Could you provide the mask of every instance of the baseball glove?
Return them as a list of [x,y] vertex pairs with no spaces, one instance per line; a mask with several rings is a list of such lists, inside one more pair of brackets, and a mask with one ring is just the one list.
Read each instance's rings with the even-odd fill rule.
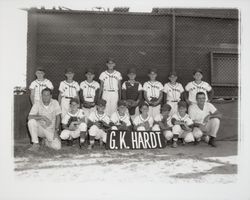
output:
[[76,117],[70,117],[69,121],[68,119],[67,127],[69,127],[70,126],[72,122],[77,122],[78,120],[78,118]]

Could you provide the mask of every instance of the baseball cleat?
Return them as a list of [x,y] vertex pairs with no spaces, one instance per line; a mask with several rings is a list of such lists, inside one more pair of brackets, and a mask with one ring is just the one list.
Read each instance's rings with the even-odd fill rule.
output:
[[35,144],[31,144],[33,145],[27,150],[33,152],[37,152],[39,150],[40,146],[41,145],[34,143]]
[[172,147],[175,148],[178,146],[177,143],[177,141],[173,141]]
[[90,150],[93,148],[93,145],[88,145],[87,149]]
[[214,137],[210,137],[208,144],[212,146],[213,147],[217,147],[217,145],[215,143],[215,138]]

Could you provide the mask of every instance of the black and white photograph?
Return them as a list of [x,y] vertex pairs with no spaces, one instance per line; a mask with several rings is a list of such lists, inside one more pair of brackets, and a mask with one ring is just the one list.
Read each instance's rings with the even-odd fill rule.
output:
[[65,0],[49,1],[8,1],[0,0],[1,78],[3,105],[0,152],[1,162],[0,185],[3,191],[0,195],[0,199],[149,199],[250,199],[250,194],[247,189],[249,185],[249,143],[246,100],[247,86],[247,32],[246,19],[249,6],[248,1],[211,1],[206,3],[201,1],[126,1],[69,1]]

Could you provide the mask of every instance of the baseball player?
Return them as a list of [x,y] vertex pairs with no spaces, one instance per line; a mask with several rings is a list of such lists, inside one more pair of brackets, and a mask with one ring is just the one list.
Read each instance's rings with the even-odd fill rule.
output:
[[44,78],[45,74],[45,70],[41,68],[40,68],[36,70],[35,74],[37,78],[37,79],[32,82],[29,87],[31,93],[30,94],[30,98],[32,105],[36,102],[35,101],[39,102],[41,98],[41,94],[42,90],[46,88],[51,88],[49,89],[53,90],[53,85],[49,79]]
[[150,81],[145,82],[143,86],[144,94],[145,101],[149,104],[149,115],[153,117],[153,119],[156,115],[160,114],[161,100],[162,102],[163,92],[163,84],[156,80],[157,74],[157,70],[155,69],[151,69],[148,74]]
[[164,85],[164,91],[163,89],[164,95],[164,102],[168,104],[172,107],[170,115],[174,115],[173,114],[178,112],[178,105],[177,105],[180,100],[181,100],[183,95],[182,95],[184,91],[183,87],[181,83],[176,82],[177,78],[177,76],[176,72],[170,72],[169,76],[168,77],[170,81]]
[[88,123],[90,140],[90,144],[88,147],[88,149],[92,149],[94,145],[95,139],[101,140],[100,141],[100,146],[102,146],[103,142],[106,143],[107,133],[106,133],[107,131],[110,127],[110,120],[109,116],[105,113],[106,101],[102,99],[99,99],[96,106],[96,111],[95,111],[91,113],[90,114],[88,118]]
[[203,73],[201,69],[195,69],[193,73],[193,75],[194,81],[190,82],[185,86],[185,90],[187,91],[185,96],[186,100],[186,102],[190,105],[196,103],[196,94],[199,92],[204,92],[206,97],[206,101],[208,101],[208,92],[209,94],[209,98],[211,99],[213,95],[213,91],[212,88],[207,82],[203,81],[202,82],[203,74]]
[[78,98],[79,100],[79,95],[78,95],[80,88],[79,84],[75,81],[73,80],[74,74],[73,69],[71,68],[67,68],[65,72],[66,80],[60,82],[58,100],[61,106],[62,110],[62,119],[68,111],[69,107],[70,99],[74,98]]
[[64,130],[61,132],[60,137],[63,140],[68,140],[68,144],[71,146],[73,144],[73,140],[77,138],[80,138],[79,143],[80,149],[86,138],[87,123],[86,125],[86,117],[84,113],[81,109],[79,109],[80,104],[78,99],[76,98],[72,98],[70,101],[70,108],[69,110],[62,120],[62,126]]
[[194,137],[192,131],[193,122],[192,120],[186,112],[187,110],[187,104],[185,101],[181,101],[179,102],[178,103],[178,113],[174,114],[171,121],[173,125],[172,129],[173,133],[173,143],[172,147],[176,148],[177,146],[177,144],[178,138],[182,138],[184,143],[194,142]]
[[113,61],[110,57],[106,63],[108,69],[100,74],[99,78],[101,83],[99,95],[99,98],[103,97],[102,98],[107,101],[106,109],[106,113],[109,115],[107,116],[111,116],[111,114],[117,110],[117,103],[118,101],[121,97],[121,82],[122,78],[121,73],[115,70],[114,69],[114,68],[116,65],[114,61]]
[[220,120],[222,116],[222,114],[215,108],[213,104],[206,102],[206,96],[204,92],[198,92],[196,95],[197,104],[192,104],[189,108],[189,114],[191,118],[194,122],[194,127],[193,134],[195,138],[197,143],[201,140],[202,135],[204,134],[208,136],[208,144],[212,146],[212,147],[216,147],[215,140],[220,124]]
[[132,126],[131,123],[130,118],[127,112],[126,113],[127,108],[127,104],[125,100],[119,100],[118,102],[118,106],[117,111],[112,114],[110,119],[111,121],[110,125],[112,130],[132,130]]
[[61,149],[61,142],[59,137],[58,136],[59,129],[60,125],[60,121],[61,109],[57,100],[52,99],[52,90],[48,88],[46,88],[42,90],[41,99],[41,101],[37,102],[34,103],[29,114],[28,119],[28,126],[31,137],[32,145],[28,150],[33,151],[38,151],[40,147],[38,137],[43,138],[43,140],[48,147],[57,150]]
[[[130,68],[127,75],[129,78],[129,80],[124,82],[122,85],[122,99],[126,100],[127,101],[129,114],[132,120],[133,120],[136,114],[136,110],[138,107],[138,106],[142,99],[142,93],[143,89],[141,84],[137,81],[135,80],[136,76],[136,69],[134,68]],[[139,110],[137,110],[137,115],[139,114]]]
[[172,129],[173,124],[172,126],[171,119],[172,119],[170,115],[171,110],[171,106],[168,104],[164,104],[161,108],[161,113],[157,115],[154,119],[154,125],[152,129],[152,131],[162,131],[163,134],[167,142],[171,140],[172,140],[173,136]]
[[140,112],[140,115],[136,116],[133,122],[134,126],[134,130],[141,131],[150,131],[153,125],[154,121],[152,117],[152,116],[149,115],[149,106],[147,102],[143,102],[140,106],[139,108]]
[[82,103],[82,109],[86,116],[88,117],[90,113],[94,111],[96,109],[96,105],[95,107],[97,101],[100,87],[100,85],[98,82],[93,80],[95,76],[94,71],[94,70],[90,68],[85,72],[86,80],[80,83],[80,99]]

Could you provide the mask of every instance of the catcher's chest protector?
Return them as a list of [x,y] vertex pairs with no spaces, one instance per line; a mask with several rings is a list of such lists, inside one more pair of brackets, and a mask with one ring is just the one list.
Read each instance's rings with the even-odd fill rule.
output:
[[127,99],[137,100],[139,94],[138,90],[139,84],[140,83],[136,82],[132,85],[130,82],[126,81],[126,93]]

